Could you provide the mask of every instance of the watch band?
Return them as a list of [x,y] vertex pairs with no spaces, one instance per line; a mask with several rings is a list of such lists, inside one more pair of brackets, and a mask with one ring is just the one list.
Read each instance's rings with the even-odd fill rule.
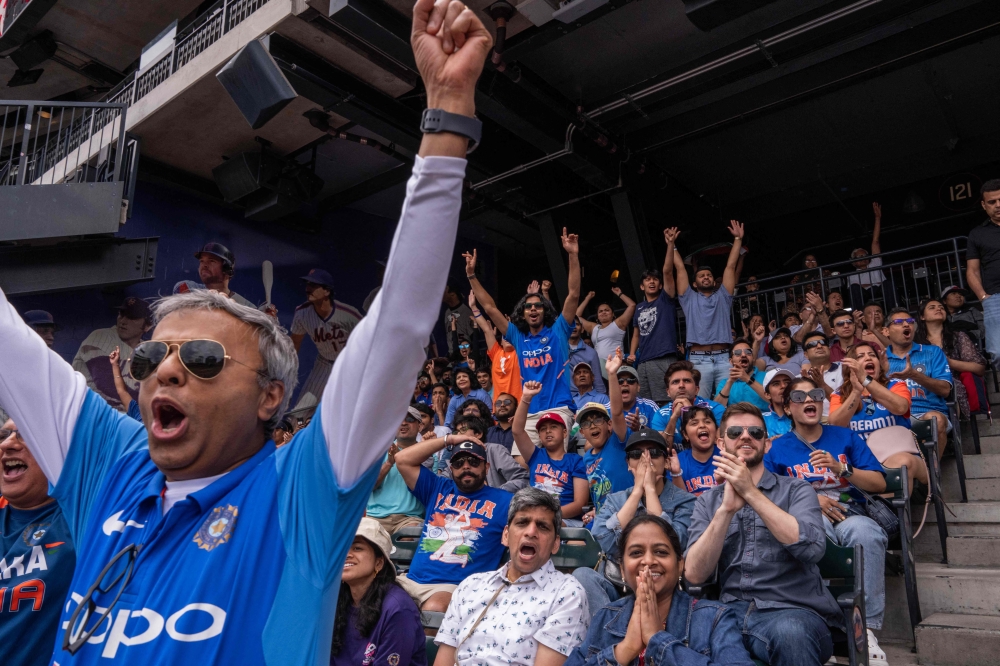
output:
[[466,137],[470,142],[467,153],[473,152],[478,146],[481,140],[482,124],[477,118],[455,114],[439,109],[428,108],[422,113],[420,129],[425,133],[434,133],[447,132]]
[[870,376],[866,376],[865,380],[862,383],[863,387],[867,388],[869,384],[871,384],[873,380]]

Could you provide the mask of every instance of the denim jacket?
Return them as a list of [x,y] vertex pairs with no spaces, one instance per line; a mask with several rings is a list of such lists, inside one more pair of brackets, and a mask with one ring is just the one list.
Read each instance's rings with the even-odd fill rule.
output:
[[[613,493],[607,496],[595,520],[591,531],[607,556],[616,561],[619,557],[617,542],[623,528],[618,519],[617,515],[626,502],[634,489],[630,488],[626,490]],[[680,489],[667,480],[659,497],[662,510],[661,517],[671,524],[680,539],[682,551],[687,547],[687,534],[695,504],[696,496]],[[636,515],[646,514],[644,498],[637,509]]]
[[[646,647],[644,662],[646,666],[709,666],[715,664],[734,666],[753,666],[753,661],[745,649],[738,618],[735,611],[718,602],[703,600],[696,601],[678,588],[674,594],[665,629],[655,634]],[[593,618],[585,641],[572,652],[564,666],[618,666],[613,648],[624,639],[633,610],[634,596],[630,595],[601,608]],[[639,664],[636,658],[629,666]]]

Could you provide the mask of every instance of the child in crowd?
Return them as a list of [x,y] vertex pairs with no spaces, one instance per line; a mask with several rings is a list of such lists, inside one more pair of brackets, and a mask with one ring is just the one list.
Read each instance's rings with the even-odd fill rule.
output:
[[517,409],[512,426],[515,444],[528,464],[531,485],[542,489],[558,497],[561,505],[564,524],[568,526],[582,527],[583,507],[587,504],[589,496],[589,485],[584,459],[578,454],[565,452],[567,426],[561,415],[555,412],[548,412],[538,418],[536,429],[541,446],[537,448],[525,429],[532,399],[542,391],[542,384],[536,380],[523,383],[522,399]]
[[689,409],[685,414],[681,431],[684,442],[688,447],[668,459],[674,485],[695,495],[699,495],[717,485],[714,473],[713,457],[720,454],[716,445],[717,439],[717,425],[714,414],[710,408],[696,406]]

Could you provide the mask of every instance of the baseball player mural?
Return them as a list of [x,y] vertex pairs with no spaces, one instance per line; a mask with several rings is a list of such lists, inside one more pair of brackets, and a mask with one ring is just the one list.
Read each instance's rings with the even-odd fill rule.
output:
[[149,306],[143,299],[129,296],[117,309],[118,313],[115,326],[95,330],[82,342],[72,363],[73,367],[85,377],[88,387],[97,393],[113,407],[125,409],[128,405],[122,405],[115,384],[115,380],[108,358],[113,351],[119,349],[119,367],[129,393],[135,398],[138,394],[138,385],[127,370],[133,349],[153,324]]
[[311,371],[301,389],[298,401],[293,411],[317,405],[337,357],[346,344],[350,333],[363,316],[351,306],[333,299],[333,279],[330,273],[322,269],[311,269],[307,275],[300,278],[306,282],[307,301],[296,309],[291,326],[291,335],[296,351],[300,350],[304,338],[308,336],[317,348],[318,353]]
[[250,301],[230,289],[229,285],[235,271],[235,255],[225,246],[216,242],[208,242],[194,256],[199,262],[199,277],[202,283],[186,280],[177,283],[174,288],[173,293],[185,293],[193,289],[211,289],[227,295],[233,300],[248,307],[257,308]]

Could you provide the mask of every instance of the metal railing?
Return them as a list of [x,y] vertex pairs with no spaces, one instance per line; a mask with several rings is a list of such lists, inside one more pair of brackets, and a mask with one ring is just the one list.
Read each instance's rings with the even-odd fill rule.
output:
[[130,106],[141,99],[200,54],[266,4],[270,0],[220,0],[176,35],[171,49],[153,64],[141,71],[136,71],[110,91],[107,98],[108,102]]
[[36,102],[0,101],[0,186],[51,184],[73,182],[115,182],[123,178],[121,161],[116,156],[124,155],[126,105],[120,103],[70,102]]
[[[812,291],[825,300],[830,292],[838,291],[846,308],[861,309],[868,301],[879,301],[886,310],[899,304],[914,309],[920,301],[929,297],[939,297],[944,288],[951,285],[965,286],[963,263],[967,239],[961,236],[875,255],[881,262],[880,266],[854,264],[860,260],[848,260],[738,284],[732,307],[732,318],[735,329],[741,331],[740,323],[755,315],[763,316],[765,324],[773,320],[780,326],[784,314],[789,311],[799,311],[805,303],[805,294]],[[860,259],[870,261],[876,257],[867,256]]]

